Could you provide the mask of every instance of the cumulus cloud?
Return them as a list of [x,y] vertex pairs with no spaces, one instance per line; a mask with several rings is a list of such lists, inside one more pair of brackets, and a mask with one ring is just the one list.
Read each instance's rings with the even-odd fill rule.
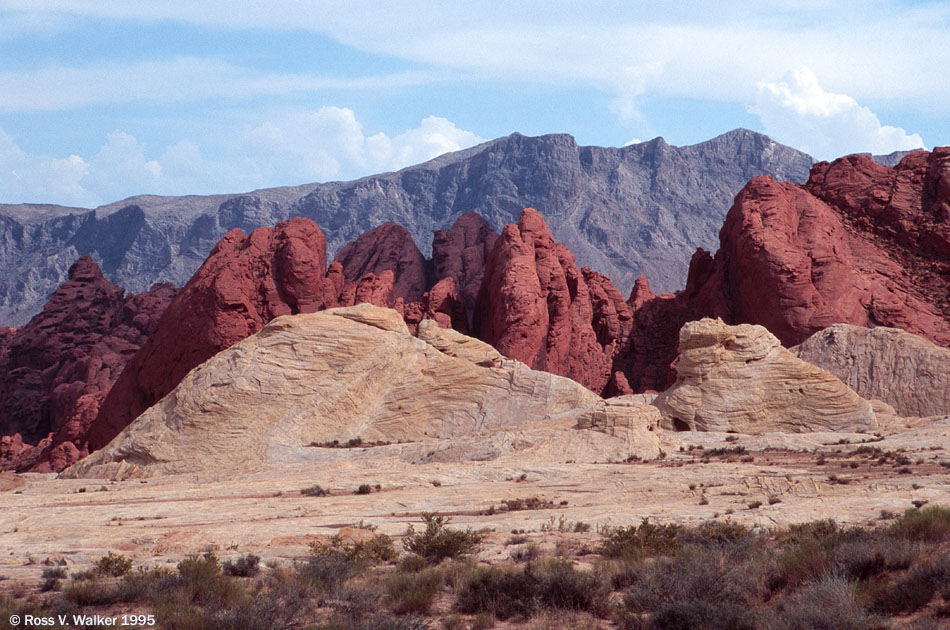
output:
[[206,156],[195,142],[185,139],[165,148],[158,157],[151,157],[148,147],[125,131],[110,132],[101,148],[88,159],[77,155],[60,158],[33,155],[24,151],[0,128],[0,189],[5,203],[38,202],[91,207],[139,194],[206,194],[214,192],[238,192],[254,188],[353,178],[386,170],[394,170],[483,142],[482,138],[442,117],[428,116],[418,126],[393,136],[382,133],[367,135],[352,109],[324,106],[316,110],[291,112],[251,126],[231,137],[221,156],[213,159]]
[[925,145],[921,136],[898,127],[884,125],[874,113],[850,96],[824,90],[813,72],[807,66],[802,66],[785,75],[781,81],[759,83],[756,104],[748,109],[762,120],[765,132],[777,140],[795,147],[821,159],[827,159],[858,152],[885,154],[894,151],[920,148]]
[[64,158],[54,158],[32,155],[22,150],[4,130],[0,129],[0,190],[4,191],[4,202],[57,202],[69,205],[86,205],[96,201],[96,197],[88,192],[81,183],[89,171],[89,164],[78,155],[70,155]]

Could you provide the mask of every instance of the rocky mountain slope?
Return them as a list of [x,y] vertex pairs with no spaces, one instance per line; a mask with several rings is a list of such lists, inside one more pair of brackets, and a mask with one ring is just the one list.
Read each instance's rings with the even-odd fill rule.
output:
[[535,207],[544,214],[556,239],[571,249],[581,266],[588,266],[610,276],[622,291],[627,291],[638,274],[645,273],[659,290],[672,290],[683,285],[690,253],[697,247],[713,248],[718,228],[735,193],[753,176],[768,174],[780,180],[804,182],[813,159],[751,131],[736,130],[695,146],[671,147],[661,138],[621,148],[581,147],[567,134],[531,138],[515,134],[399,171],[356,180],[257,191],[239,195],[171,197],[138,196],[93,210],[47,206],[0,206],[0,326],[26,323],[65,278],[68,267],[81,254],[91,254],[111,281],[139,293],[160,280],[182,286],[200,265],[216,242],[234,227],[247,232],[297,216],[310,217],[324,229],[331,255],[364,232],[390,221],[404,227],[427,256],[432,232],[446,228],[465,212],[479,212],[495,230],[516,221],[523,207]]

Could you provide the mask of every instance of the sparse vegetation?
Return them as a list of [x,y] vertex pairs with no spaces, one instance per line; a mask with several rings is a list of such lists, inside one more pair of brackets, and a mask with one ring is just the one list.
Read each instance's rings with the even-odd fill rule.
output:
[[330,493],[319,485],[315,485],[302,489],[300,492],[301,495],[313,497],[321,497],[326,496]]
[[[157,627],[272,630],[277,628],[434,630],[438,628],[491,628],[496,624],[533,630],[552,628],[671,630],[683,628],[797,630],[813,629],[874,630],[889,627],[889,617],[910,616],[921,627],[941,627],[950,611],[950,508],[926,505],[868,527],[842,526],[829,519],[770,529],[752,529],[727,519],[694,526],[655,523],[645,517],[639,524],[600,529],[600,547],[589,549],[590,535],[574,536],[574,523],[552,518],[551,539],[514,529],[505,541],[509,558],[478,564],[471,557],[484,541],[484,533],[452,528],[447,515],[423,514],[423,531],[407,530],[401,559],[391,538],[368,529],[357,542],[337,536],[311,545],[310,554],[291,564],[268,563],[266,569],[254,554],[236,555],[222,562],[213,550],[183,558],[174,569],[137,567],[121,554],[110,553],[94,563],[94,568],[67,578],[65,568],[46,562],[39,587],[0,599],[0,630],[9,614],[48,614],[52,611],[97,612],[134,608],[155,614]],[[574,566],[577,556],[597,553],[600,557],[585,557],[582,565]],[[555,537],[556,557],[546,553]]]
[[433,513],[423,513],[422,518],[426,527],[423,532],[417,533],[412,525],[408,527],[403,544],[406,551],[424,558],[431,563],[435,564],[447,558],[456,558],[477,552],[484,538],[482,534],[474,531],[469,528],[463,531],[448,528],[451,518]]

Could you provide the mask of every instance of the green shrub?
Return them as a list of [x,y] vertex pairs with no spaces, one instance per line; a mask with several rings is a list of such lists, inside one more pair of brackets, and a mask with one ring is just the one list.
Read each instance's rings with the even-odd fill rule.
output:
[[426,527],[425,531],[417,534],[412,525],[408,526],[403,544],[406,551],[421,556],[431,563],[437,563],[447,558],[455,558],[476,553],[480,547],[485,536],[470,529],[464,531],[448,529],[447,525],[450,521],[450,517],[437,515],[433,513],[423,513],[422,517]]
[[120,554],[115,554],[110,551],[107,555],[100,558],[95,564],[97,573],[104,576],[121,577],[130,571],[132,567],[132,560]]
[[923,542],[931,542],[936,543],[950,540],[950,508],[939,506],[932,506],[922,509],[908,509],[903,516],[894,522],[888,530],[891,535],[900,538]]
[[429,569],[413,573],[396,572],[388,578],[385,583],[389,601],[395,614],[406,614],[410,613],[427,614],[435,598],[445,581],[445,574],[440,569]]
[[644,518],[638,526],[629,526],[605,530],[604,538],[598,552],[609,557],[624,557],[633,558],[638,557],[645,553],[670,553],[680,546],[678,536],[683,531],[682,527],[673,524],[663,525],[651,523],[648,518]]

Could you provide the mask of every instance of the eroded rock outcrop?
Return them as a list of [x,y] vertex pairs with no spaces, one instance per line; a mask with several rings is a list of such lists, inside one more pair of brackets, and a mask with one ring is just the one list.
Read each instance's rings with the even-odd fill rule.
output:
[[877,429],[877,421],[869,403],[827,371],[799,359],[781,345],[778,339],[762,326],[748,325],[728,326],[720,320],[705,319],[685,324],[680,332],[676,384],[658,396],[653,403],[663,415],[665,428],[677,430],[728,431],[751,434],[772,432],[841,431],[862,432]]
[[217,244],[205,262],[166,310],[148,341],[130,362],[103,403],[90,432],[90,446],[95,449],[102,447],[132,420],[174,388],[187,372],[224,349],[258,331],[275,316],[313,312],[338,303],[339,278],[326,274],[325,238],[319,227],[308,219],[296,218],[271,228],[259,228],[247,235],[237,229],[231,231]]
[[[111,443],[67,471],[69,476],[112,476],[120,465],[167,473],[202,471],[230,473],[307,460],[307,444],[351,439],[392,442],[460,438],[519,428],[533,423],[564,422],[565,416],[576,416],[602,399],[571,380],[535,370],[501,356],[488,346],[432,324],[423,324],[421,337],[412,337],[398,312],[365,304],[359,306],[275,319],[256,334],[224,350],[187,375],[176,388],[127,427]],[[647,432],[638,448],[656,451],[655,436]]]
[[143,294],[127,295],[125,290],[106,280],[98,266],[89,256],[83,256],[70,267],[68,280],[53,295],[42,312],[20,329],[7,329],[0,354],[0,434],[8,435],[0,452],[0,466],[20,470],[60,470],[88,451],[87,432],[102,400],[128,362],[145,342],[166,306],[170,303],[176,291],[171,285],[157,285]]
[[791,350],[797,356],[832,373],[864,398],[881,400],[892,406],[899,415],[924,417],[950,414],[950,349],[939,347],[920,337],[902,330],[887,327],[867,328],[837,323],[817,333]]
[[459,217],[449,230],[435,230],[432,245],[432,260],[434,276],[439,279],[452,278],[463,301],[468,318],[472,316],[484,274],[487,259],[498,236],[485,219],[475,212],[467,212]]
[[[612,374],[612,358],[622,341],[629,319],[629,311],[619,294],[602,275],[576,268],[573,256],[564,246],[555,242],[540,213],[530,208],[523,210],[518,223],[506,226],[496,241],[487,261],[473,321],[474,334],[508,356],[535,368],[570,377],[596,392],[603,392]],[[595,290],[587,285],[589,279]]]
[[385,272],[390,272],[392,299],[402,298],[406,302],[420,302],[429,286],[429,276],[428,263],[405,228],[389,222],[360,235],[356,240],[346,244],[333,260],[340,263],[344,276],[348,282],[357,283],[367,275],[379,276]]
[[910,331],[944,347],[950,345],[950,200],[950,147],[941,147],[932,152],[918,151],[905,156],[895,168],[875,164],[869,156],[851,156],[814,165],[808,184],[801,186],[756,176],[739,192],[720,232],[720,248],[714,257],[701,250],[692,257],[686,289],[674,295],[649,296],[645,282],[635,286],[630,303],[635,304],[633,337],[638,340],[622,368],[634,390],[661,384],[672,374],[668,367],[675,355],[672,330],[699,317],[720,317],[730,323],[763,324],[787,346],[797,345],[816,332],[839,322],[865,327],[888,326]]

